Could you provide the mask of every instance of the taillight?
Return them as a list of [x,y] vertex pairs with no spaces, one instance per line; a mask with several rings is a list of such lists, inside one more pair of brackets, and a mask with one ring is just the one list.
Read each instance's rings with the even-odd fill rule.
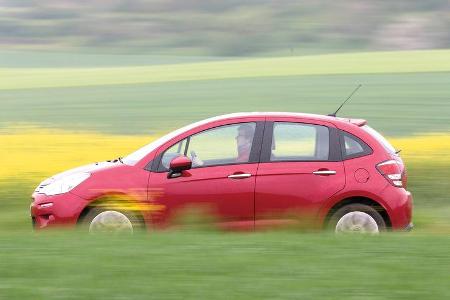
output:
[[406,185],[406,179],[404,175],[404,169],[403,165],[399,162],[395,160],[389,160],[380,163],[376,165],[377,170],[387,179],[389,183],[396,187],[404,187],[404,182]]

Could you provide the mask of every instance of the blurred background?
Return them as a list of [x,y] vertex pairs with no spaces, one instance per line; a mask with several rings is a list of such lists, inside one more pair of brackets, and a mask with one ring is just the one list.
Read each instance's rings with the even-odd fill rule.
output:
[[[0,0],[0,280],[0,298],[54,297],[145,298],[151,292],[158,298],[266,298],[302,296],[313,299],[333,294],[338,298],[448,298],[449,292],[450,198],[450,4],[449,0],[347,1],[233,1],[167,0],[163,1],[115,0],[100,1],[36,0]],[[371,126],[383,133],[400,152],[408,169],[408,188],[414,195],[414,232],[407,235],[392,234],[374,239],[339,239],[325,235],[301,235],[292,232],[226,236],[211,232],[172,234],[152,238],[93,240],[83,236],[32,236],[29,214],[30,195],[37,184],[57,172],[88,163],[122,156],[174,129],[200,119],[224,113],[244,111],[287,111],[326,114],[333,112],[358,84],[364,85],[341,111],[341,116],[367,119]],[[146,277],[152,277],[152,284],[142,283]],[[347,264],[358,258],[359,265]],[[362,278],[358,288],[353,284]],[[231,292],[220,286],[231,286]]]
[[[450,47],[450,17],[448,13],[449,4],[446,0],[354,1],[271,1],[267,0],[221,1],[176,0],[154,1],[129,0],[90,1],[48,0],[1,0],[1,40],[3,48],[52,50],[52,49],[100,51],[104,53],[180,55],[185,56],[276,56],[313,54],[350,51],[385,50],[407,50],[445,48]],[[138,64],[144,62],[134,60]]]

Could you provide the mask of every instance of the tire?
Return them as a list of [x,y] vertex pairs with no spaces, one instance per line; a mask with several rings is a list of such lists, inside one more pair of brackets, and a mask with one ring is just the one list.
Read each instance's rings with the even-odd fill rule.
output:
[[92,207],[83,219],[81,223],[84,229],[88,230],[90,234],[91,233],[119,233],[131,234],[137,231],[141,230],[145,228],[143,221],[132,212],[120,211],[115,209],[101,208]]
[[338,209],[331,217],[328,223],[328,228],[335,231],[335,233],[353,233],[376,234],[380,232],[386,231],[386,224],[380,213],[374,208],[370,206],[362,204],[350,204]]

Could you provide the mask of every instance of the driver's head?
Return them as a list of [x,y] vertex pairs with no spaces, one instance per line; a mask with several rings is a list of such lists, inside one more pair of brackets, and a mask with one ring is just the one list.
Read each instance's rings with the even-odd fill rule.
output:
[[253,138],[254,132],[254,126],[253,126],[249,124],[244,124],[238,127],[238,135],[236,136],[237,144],[238,148],[245,147],[250,147]]

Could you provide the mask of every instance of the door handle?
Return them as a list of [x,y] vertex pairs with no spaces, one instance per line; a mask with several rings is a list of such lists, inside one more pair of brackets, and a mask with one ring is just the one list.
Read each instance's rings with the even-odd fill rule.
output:
[[315,175],[322,175],[326,176],[331,175],[335,175],[336,173],[336,171],[332,170],[319,170],[311,172]]
[[242,173],[238,174],[233,174],[228,176],[228,178],[233,179],[242,179],[247,178],[252,176],[251,174],[245,173]]

